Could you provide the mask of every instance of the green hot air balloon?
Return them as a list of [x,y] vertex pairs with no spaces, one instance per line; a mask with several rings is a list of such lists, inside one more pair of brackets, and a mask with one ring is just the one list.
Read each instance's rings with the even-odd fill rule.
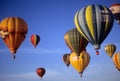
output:
[[114,20],[112,12],[109,10],[110,9],[106,7],[101,5],[89,5],[83,8],[79,11],[76,14],[74,19],[75,23],[76,26],[79,32],[93,45],[95,50],[96,50],[96,54],[99,54],[98,50],[100,49],[100,46],[105,39],[107,37],[111,30],[113,25]]
[[88,41],[80,34],[76,28],[69,30],[64,36],[65,41],[67,45],[71,50],[71,52],[74,52],[79,56],[82,51],[85,50],[86,46],[88,45]]

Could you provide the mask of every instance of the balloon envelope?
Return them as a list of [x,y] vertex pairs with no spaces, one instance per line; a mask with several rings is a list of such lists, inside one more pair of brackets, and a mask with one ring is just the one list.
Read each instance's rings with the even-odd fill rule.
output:
[[82,77],[82,74],[85,69],[88,65],[90,61],[90,57],[88,53],[84,51],[83,50],[80,54],[80,56],[78,56],[74,53],[76,52],[72,52],[70,55],[70,64],[74,67],[76,71],[78,71],[81,75]]
[[67,45],[71,50],[73,52],[74,52],[79,56],[81,52],[85,49],[88,44],[88,41],[80,34],[76,28],[72,29],[71,29],[67,32],[66,33],[64,36],[64,39]]
[[105,52],[111,57],[112,57],[116,50],[116,46],[113,44],[109,44],[105,46]]
[[120,52],[117,52],[113,55],[112,60],[113,58],[113,62],[118,70],[120,71]]
[[0,34],[3,40],[13,55],[13,59],[14,58],[16,57],[14,55],[21,44],[24,40],[28,31],[28,27],[27,24],[22,18],[18,17],[7,17],[9,18],[5,18],[1,21],[0,26]]
[[46,71],[45,69],[41,67],[42,68],[37,68],[36,72],[39,77],[42,78],[44,75]]
[[112,13],[107,7],[100,5],[89,5],[83,8],[79,11],[76,14],[74,18],[75,24],[79,32],[93,45],[95,50],[99,50],[100,49],[100,45],[105,39],[107,37],[111,30],[113,25],[113,20],[114,22]]
[[115,19],[117,19],[115,20],[119,23],[117,24],[120,24],[120,3],[116,3],[118,4],[112,4],[110,7],[111,12],[112,11],[114,18]]
[[34,35],[31,35],[30,40],[34,47],[36,47],[40,41],[40,36],[36,34],[32,34]]
[[63,56],[63,60],[67,67],[70,65],[70,54],[64,54]]

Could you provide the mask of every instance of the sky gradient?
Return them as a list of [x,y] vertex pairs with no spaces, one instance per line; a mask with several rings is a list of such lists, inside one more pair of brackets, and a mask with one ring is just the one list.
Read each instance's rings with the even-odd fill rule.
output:
[[[90,44],[87,47],[87,52],[90,54],[91,58],[90,64],[88,66],[85,70],[82,79],[78,73],[71,65],[67,68],[62,59],[63,54],[68,53],[70,53],[70,49],[67,46],[64,40],[64,36],[66,32],[70,29],[75,28],[74,20],[74,16],[77,11],[78,10],[85,6],[89,5],[90,4],[100,4],[108,7],[109,8],[111,4],[118,3],[120,3],[120,1],[118,0],[0,0],[0,20],[1,20],[7,17],[13,16],[17,16],[22,18],[27,22],[28,26],[28,33],[24,41],[19,48],[16,54],[16,59],[14,60],[13,61],[12,56],[9,50],[0,37],[0,81],[40,81],[40,79],[37,75],[36,73],[36,69],[40,67],[44,67],[46,69],[46,73],[41,81],[116,81],[120,80],[120,73],[115,67],[110,57],[105,53],[104,48],[105,45],[110,43],[114,43],[117,47],[117,48],[116,52],[120,50],[120,37],[119,39],[120,24],[119,26],[115,20],[114,22],[113,29],[103,43],[101,45],[100,54],[98,57],[95,53],[94,47]],[[30,37],[32,34],[36,34],[40,35],[41,39],[41,40],[37,47],[35,49],[33,46],[30,41]]]

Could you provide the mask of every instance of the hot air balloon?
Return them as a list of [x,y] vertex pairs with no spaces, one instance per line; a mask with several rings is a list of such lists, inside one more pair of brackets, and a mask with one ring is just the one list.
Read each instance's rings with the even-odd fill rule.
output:
[[70,30],[64,35],[64,39],[67,45],[71,50],[73,52],[74,52],[79,56],[81,52],[85,49],[88,44],[88,41],[80,34],[76,28],[74,28]]
[[64,54],[63,56],[63,60],[67,67],[70,65],[70,54],[66,53],[68,54]]
[[38,76],[42,79],[42,78],[44,75],[46,71],[44,68],[40,67],[41,68],[37,68],[36,72]]
[[117,19],[115,20],[119,23],[117,24],[120,24],[120,3],[116,3],[118,4],[112,4],[110,7],[111,12],[112,11],[114,18],[115,19]]
[[75,70],[79,72],[82,78],[82,74],[84,70],[85,70],[88,65],[90,61],[90,57],[88,53],[84,51],[83,50],[80,54],[80,56],[77,56],[75,52],[72,52],[70,55],[70,63],[75,69]]
[[8,17],[4,19],[3,19],[0,24],[0,34],[3,40],[9,49],[13,56],[13,58],[15,58],[15,54],[17,50],[21,44],[24,40],[28,31],[28,27],[27,24],[22,18],[18,17]]
[[109,44],[105,46],[105,52],[111,57],[112,57],[116,50],[116,46],[113,44]]
[[95,50],[96,50],[96,54],[99,54],[98,50],[100,49],[100,46],[102,42],[103,42],[110,32],[112,28],[113,24],[114,21],[112,12],[106,7],[101,5],[89,5],[83,8],[79,11],[76,14],[74,18],[74,20],[76,27],[81,34],[93,45]]
[[36,47],[40,41],[40,36],[36,34],[32,34],[34,35],[31,35],[30,40],[34,47]]
[[114,64],[119,71],[120,71],[120,52],[118,52],[114,54],[112,58]]

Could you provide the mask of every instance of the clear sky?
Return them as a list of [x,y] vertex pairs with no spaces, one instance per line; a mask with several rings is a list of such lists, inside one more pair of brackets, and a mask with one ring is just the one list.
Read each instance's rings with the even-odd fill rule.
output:
[[[77,10],[81,9],[81,8],[90,4],[100,4],[108,7],[109,8],[111,4],[118,3],[120,3],[120,0],[0,0],[0,20],[7,17],[14,16],[22,17],[27,23],[28,25],[28,33],[25,40],[21,45],[18,50],[16,54],[16,58],[17,59],[13,60],[10,52],[6,45],[4,43],[2,39],[0,39],[0,81],[40,81],[40,79],[37,75],[35,70],[39,67],[43,67],[46,69],[46,73],[41,81],[119,81],[120,79],[120,73],[115,67],[110,57],[105,53],[104,48],[105,45],[110,43],[114,43],[117,47],[117,51],[119,51],[120,49],[120,39],[118,35],[119,35],[120,27],[115,20],[113,27],[113,28],[109,35],[103,43],[102,43],[99,56],[95,55],[95,51],[92,45],[90,43],[87,47],[87,52],[91,55],[91,59],[90,63],[83,73],[83,77],[81,78],[78,73],[71,65],[67,68],[62,59],[63,54],[67,53],[71,53],[69,49],[66,45],[64,40],[64,36],[67,31],[72,28],[75,28],[74,20],[74,16]],[[40,35],[41,39],[40,43],[38,44],[37,48],[34,48],[30,41],[30,37],[32,34],[36,34]]]

